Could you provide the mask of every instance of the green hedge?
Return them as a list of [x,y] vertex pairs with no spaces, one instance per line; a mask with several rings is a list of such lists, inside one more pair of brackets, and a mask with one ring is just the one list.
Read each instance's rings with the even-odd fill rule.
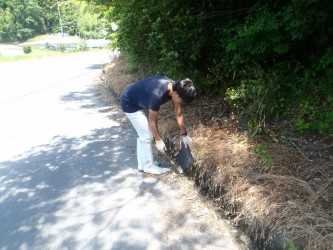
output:
[[128,54],[132,61],[143,65],[153,73],[162,72],[175,78],[188,76],[194,78],[202,90],[207,93],[221,94],[248,122],[249,126],[255,133],[260,132],[267,122],[288,118],[300,132],[333,133],[333,48],[332,43],[333,39],[333,2],[329,0],[267,0],[263,1],[247,0],[222,0],[198,1],[182,0],[176,1],[166,0],[162,1],[152,0],[113,0],[111,1],[98,1],[110,6],[113,20],[118,21],[119,27],[116,37],[117,46]]

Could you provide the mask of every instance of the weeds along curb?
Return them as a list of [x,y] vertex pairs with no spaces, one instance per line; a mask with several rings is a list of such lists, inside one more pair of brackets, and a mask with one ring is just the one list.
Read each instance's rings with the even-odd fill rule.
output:
[[239,214],[239,210],[235,204],[226,198],[226,191],[222,183],[217,183],[214,181],[215,175],[208,171],[209,168],[214,168],[214,166],[206,166],[197,162],[196,161],[191,170],[188,174],[189,178],[193,179],[201,194],[213,200],[217,207],[221,208],[224,211],[221,211],[222,217],[229,219],[247,235],[250,239],[251,249],[256,250],[295,250],[298,248],[292,248],[293,243],[290,241],[283,235],[277,232],[272,231],[269,225],[266,225],[254,218],[253,219],[243,218],[237,218],[237,224],[234,220]]

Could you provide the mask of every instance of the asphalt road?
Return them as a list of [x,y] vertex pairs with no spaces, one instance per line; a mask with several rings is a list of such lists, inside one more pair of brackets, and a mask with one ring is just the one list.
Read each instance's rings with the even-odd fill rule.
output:
[[68,56],[4,64],[0,65],[0,249],[119,249],[150,250],[169,249],[208,250],[220,249],[231,250],[244,248],[236,238],[240,235],[223,220],[217,219],[215,212],[207,205],[199,199],[189,182],[176,176],[158,177],[148,177],[138,173],[136,169],[135,147],[136,135],[121,112],[114,103],[105,101],[96,87],[103,65],[111,60],[112,56],[105,52],[95,52]]

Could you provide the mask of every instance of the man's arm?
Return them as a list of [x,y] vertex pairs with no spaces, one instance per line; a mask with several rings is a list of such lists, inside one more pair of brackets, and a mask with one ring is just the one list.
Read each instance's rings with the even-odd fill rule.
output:
[[181,104],[179,103],[175,103],[174,106],[175,111],[176,115],[176,120],[180,130],[181,135],[185,135],[187,134],[184,120],[184,117],[182,113]]
[[158,111],[154,111],[150,109],[148,115],[148,119],[149,127],[152,133],[155,140],[156,141],[161,139],[158,129]]

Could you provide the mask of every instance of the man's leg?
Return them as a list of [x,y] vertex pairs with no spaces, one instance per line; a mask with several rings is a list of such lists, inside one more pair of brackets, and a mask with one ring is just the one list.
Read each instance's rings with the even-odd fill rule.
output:
[[168,171],[168,169],[160,168],[154,165],[153,160],[152,147],[151,142],[152,144],[152,136],[149,127],[147,119],[143,111],[139,111],[132,113],[126,113],[126,114],[137,133],[138,137],[137,142],[137,149],[138,169],[150,173],[156,174],[160,174],[164,173]]
[[137,133],[138,136],[137,141],[137,152],[138,168],[139,170],[143,170],[143,166],[147,165],[151,165],[153,162],[153,158],[151,146],[152,137],[149,128],[147,119],[144,114],[143,111],[136,111],[138,112],[130,113],[126,113],[126,114]]
[[142,153],[142,147],[140,145],[140,140],[138,136],[137,141],[137,156],[138,168],[140,172],[143,171],[143,164],[141,158],[142,160],[141,154],[142,156],[143,151]]

